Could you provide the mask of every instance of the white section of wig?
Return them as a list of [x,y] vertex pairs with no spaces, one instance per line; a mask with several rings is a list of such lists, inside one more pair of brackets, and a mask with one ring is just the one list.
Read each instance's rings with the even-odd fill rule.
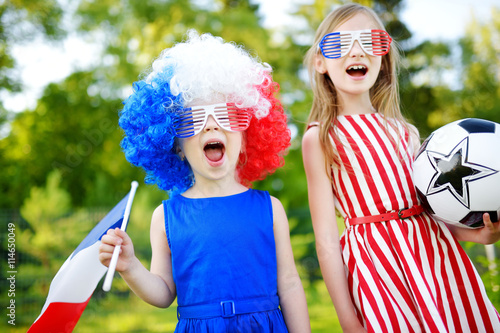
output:
[[186,106],[195,105],[199,103],[215,103],[228,102],[235,103],[238,107],[255,109],[255,117],[261,118],[268,115],[271,104],[261,96],[255,86],[260,85],[265,81],[269,81],[266,75],[273,70],[267,63],[262,63],[251,55],[241,47],[231,42],[224,42],[222,38],[206,34],[199,35],[195,30],[189,30],[187,34],[187,40],[163,51],[160,56],[152,63],[152,71],[145,80],[149,83],[167,67],[175,64],[174,75],[169,82],[172,95],[176,96],[181,94]]

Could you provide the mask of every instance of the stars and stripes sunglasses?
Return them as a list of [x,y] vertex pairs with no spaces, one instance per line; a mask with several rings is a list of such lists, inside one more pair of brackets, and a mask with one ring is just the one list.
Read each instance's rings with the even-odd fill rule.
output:
[[223,130],[234,132],[243,131],[248,128],[250,121],[250,114],[244,109],[237,108],[234,103],[222,103],[218,104],[201,106],[195,106],[183,109],[179,114],[178,118],[174,122],[174,126],[175,136],[179,138],[187,138],[198,134],[206,125],[209,116],[212,115],[216,122]]
[[356,40],[358,41],[364,52],[372,56],[382,56],[388,53],[392,39],[386,31],[374,29],[365,29],[367,30],[345,31],[334,32],[325,35],[320,42],[318,46],[325,58],[331,59],[335,59],[343,57],[348,54]]

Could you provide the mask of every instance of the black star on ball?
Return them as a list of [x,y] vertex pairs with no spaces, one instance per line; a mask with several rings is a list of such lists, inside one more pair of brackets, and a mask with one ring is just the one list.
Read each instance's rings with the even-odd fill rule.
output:
[[469,183],[473,181],[487,176],[496,173],[495,170],[484,166],[472,163],[468,161],[468,138],[464,138],[450,153],[446,155],[436,152],[428,152],[429,159],[434,168],[435,172],[432,178],[427,191],[428,195],[447,190],[465,206],[469,209]]
[[463,159],[462,150],[461,148],[460,150],[454,153],[449,160],[445,158],[438,158],[434,157],[435,163],[438,169],[438,176],[434,184],[434,187],[446,186],[449,184],[462,198],[464,195],[464,181],[466,182],[468,178],[480,172],[478,169],[462,164]]

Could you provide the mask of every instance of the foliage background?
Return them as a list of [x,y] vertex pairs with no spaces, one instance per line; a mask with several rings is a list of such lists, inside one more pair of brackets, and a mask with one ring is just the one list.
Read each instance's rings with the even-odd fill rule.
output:
[[[211,33],[243,45],[274,67],[274,79],[281,84],[281,97],[286,109],[293,134],[292,146],[282,169],[254,186],[269,191],[283,202],[289,217],[293,247],[298,268],[306,290],[313,332],[335,332],[341,330],[322,280],[314,249],[314,240],[308,208],[306,183],[301,158],[300,142],[312,98],[301,61],[317,26],[332,7],[349,1],[321,0],[298,4],[296,12],[297,26],[273,30],[264,28],[256,4],[248,0],[82,0],[73,2],[50,0],[0,0],[0,171],[0,213],[2,245],[0,250],[3,268],[7,260],[6,232],[8,223],[16,224],[16,327],[11,327],[4,318],[0,323],[0,328],[23,333],[37,317],[44,303],[51,280],[64,261],[96,223],[128,192],[131,180],[143,181],[144,173],[128,164],[119,148],[122,133],[116,124],[122,101],[130,91],[131,85],[162,50],[181,40],[188,27]],[[433,130],[456,119],[474,117],[500,122],[500,8],[492,8],[491,21],[485,22],[472,17],[465,34],[459,41],[414,43],[412,34],[398,17],[404,0],[360,0],[356,2],[373,7],[383,19],[389,32],[399,43],[405,55],[404,66],[400,76],[402,104],[405,114],[419,129],[423,138]],[[12,47],[41,37],[49,45],[57,45],[71,34],[102,46],[97,62],[85,70],[76,70],[62,81],[47,85],[34,108],[16,112],[6,109],[3,98],[9,94],[22,94],[25,88],[18,77],[20,65],[12,55]],[[75,332],[146,332],[173,331],[176,322],[175,307],[166,310],[153,308],[131,294],[123,281],[116,278],[111,293],[106,295],[98,288],[76,328]],[[153,186],[140,185],[137,193],[129,227],[138,255],[148,268],[150,255],[149,238],[149,221],[152,211],[167,196]],[[483,278],[495,308],[500,309],[499,276],[489,271],[483,247],[475,244],[463,243]],[[0,273],[1,305],[8,304],[5,268]],[[458,82],[449,82],[444,78],[450,69],[459,70]]]

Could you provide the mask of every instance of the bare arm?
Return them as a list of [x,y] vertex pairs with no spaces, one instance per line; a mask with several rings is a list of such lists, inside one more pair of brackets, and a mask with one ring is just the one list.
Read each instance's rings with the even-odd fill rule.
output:
[[150,272],[146,269],[135,255],[132,242],[129,236],[118,228],[114,230],[109,230],[107,235],[103,236],[101,245],[99,258],[104,265],[108,266],[115,245],[121,244],[121,250],[117,266],[117,270],[135,294],[148,303],[158,307],[166,307],[170,306],[176,296],[176,292],[175,285],[173,280],[171,262],[171,253],[167,241],[164,224],[164,218],[163,207],[161,204],[154,212],[152,217],[150,234],[152,250],[151,268]]
[[339,234],[335,216],[334,197],[330,181],[325,169],[325,158],[320,145],[318,127],[313,127],[304,134],[302,145],[303,159],[307,179],[309,204],[315,236],[318,259],[325,283],[336,310],[339,320],[344,332],[365,332],[355,313],[350,296],[342,258]]
[[274,225],[274,233],[276,248],[278,287],[278,291],[281,307],[287,327],[290,333],[304,333],[311,332],[309,317],[305,295],[301,281],[296,268],[290,241],[288,221],[283,207],[281,203],[278,199],[271,197],[273,209]]

